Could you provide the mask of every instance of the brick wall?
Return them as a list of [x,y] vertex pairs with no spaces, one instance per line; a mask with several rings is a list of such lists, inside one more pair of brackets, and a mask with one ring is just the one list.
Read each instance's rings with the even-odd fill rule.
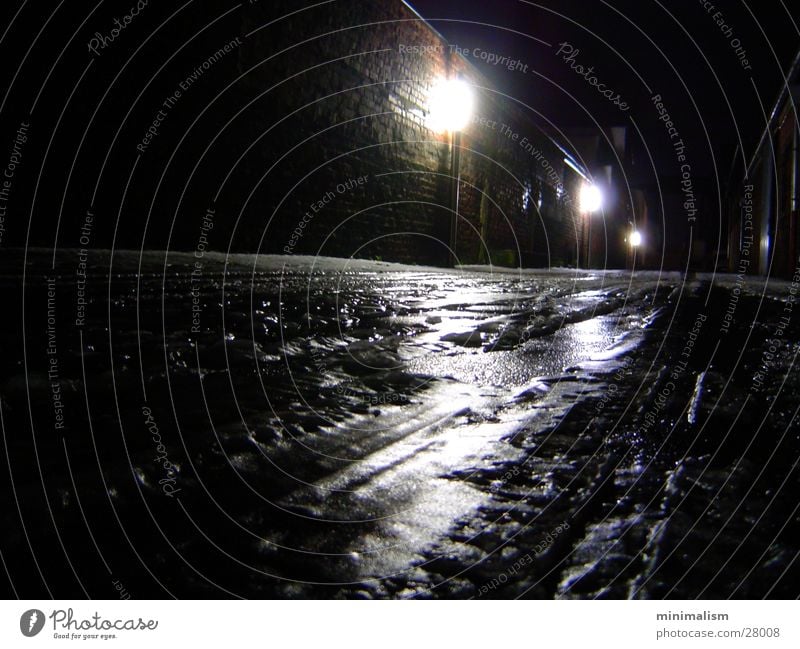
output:
[[[567,198],[577,198],[577,175],[564,172],[563,153],[535,127],[527,109],[493,91],[489,81],[447,47],[439,35],[400,0],[343,0],[304,11],[297,2],[268,2],[247,7],[242,24],[243,44],[239,52],[239,71],[246,74],[237,90],[244,110],[228,131],[228,159],[244,155],[219,199],[228,215],[242,215],[233,235],[233,248],[252,250],[258,241],[261,251],[352,256],[425,263],[446,263],[450,213],[450,139],[426,127],[427,97],[436,78],[459,76],[475,88],[474,120],[461,135],[459,215],[457,253],[463,264],[481,261],[481,232],[494,261],[509,260],[508,249],[525,265],[570,263],[575,250],[575,229]],[[567,178],[561,190],[547,174],[543,161]],[[361,177],[368,179],[350,190],[347,182]],[[425,52],[409,51],[410,45],[426,48]],[[293,234],[300,223],[302,235]]]
[[[55,75],[37,108],[17,173],[1,245],[79,246],[87,212],[94,214],[90,247],[196,250],[199,245],[218,250],[369,257],[423,263],[447,263],[450,213],[450,139],[427,128],[428,93],[437,77],[461,75],[476,91],[475,119],[462,133],[457,257],[464,263],[483,261],[481,235],[493,261],[520,261],[525,265],[562,264],[574,261],[575,227],[564,199],[578,194],[570,171],[561,191],[547,175],[543,160],[562,176],[564,154],[533,124],[531,111],[494,91],[491,82],[448,48],[439,35],[400,0],[342,0],[321,4],[313,0],[263,0],[244,3],[220,0],[197,9],[191,5],[177,13],[170,3],[154,4],[112,49],[95,58],[83,84],[76,84],[77,75]],[[22,95],[9,104],[12,137],[31,106]],[[65,68],[78,72],[86,67],[86,50],[76,47],[65,54]],[[23,197],[36,194],[35,225],[28,230]],[[297,238],[292,233],[315,204],[321,205]],[[111,8],[86,29],[99,29],[113,18]],[[423,53],[405,50],[413,46],[439,49]],[[348,180],[368,178],[351,189]],[[45,154],[46,172],[37,183]],[[51,140],[51,124],[60,126]]]

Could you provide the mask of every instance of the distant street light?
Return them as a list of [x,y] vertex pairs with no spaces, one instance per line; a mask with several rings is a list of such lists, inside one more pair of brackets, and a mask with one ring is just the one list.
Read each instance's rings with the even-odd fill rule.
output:
[[591,268],[590,258],[591,252],[591,239],[592,213],[601,209],[603,201],[603,196],[601,191],[597,185],[586,181],[581,187],[579,195],[579,208],[584,217],[584,228],[589,231],[586,236],[586,268]]
[[628,222],[629,228],[629,233],[626,239],[628,246],[626,254],[626,267],[633,270],[636,262],[638,251],[644,240],[643,234],[637,229],[633,221],[629,220]]
[[461,130],[467,126],[472,118],[473,105],[474,101],[471,87],[461,79],[443,79],[436,80],[431,92],[428,104],[428,125],[435,133],[449,133],[451,186],[450,199],[451,216],[450,221],[450,248],[451,266],[457,263],[456,249],[460,177],[460,150]]

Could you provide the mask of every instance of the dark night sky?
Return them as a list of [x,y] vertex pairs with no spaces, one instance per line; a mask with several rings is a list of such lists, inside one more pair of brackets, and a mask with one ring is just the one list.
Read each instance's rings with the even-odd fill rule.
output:
[[[735,0],[661,2],[646,0],[575,1],[475,0],[411,0],[411,5],[426,18],[454,45],[496,53],[529,64],[527,73],[487,64],[474,56],[470,59],[506,92],[527,103],[558,126],[600,125],[629,124],[631,119],[639,126],[658,163],[669,151],[667,135],[649,98],[660,93],[684,140],[691,143],[694,170],[712,178],[715,166],[722,184],[730,174],[732,157],[740,139],[749,158],[765,123],[762,110],[769,111],[800,42],[797,25],[784,2],[742,2]],[[584,66],[593,65],[598,79],[620,94],[631,107],[626,113],[611,104],[555,54],[559,44],[566,41],[581,51],[574,59]],[[751,69],[744,68],[730,43],[739,38]],[[550,47],[528,37],[544,40]]]

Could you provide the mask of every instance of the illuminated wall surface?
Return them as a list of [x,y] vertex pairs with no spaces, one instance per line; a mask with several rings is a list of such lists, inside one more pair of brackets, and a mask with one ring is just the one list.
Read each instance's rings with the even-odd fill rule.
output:
[[[563,155],[529,119],[530,110],[496,92],[489,81],[448,48],[440,36],[399,0],[378,3],[340,2],[335,13],[324,7],[294,15],[263,28],[241,48],[239,66],[246,76],[240,93],[252,104],[237,122],[231,142],[255,142],[237,173],[243,186],[257,186],[241,235],[248,237],[264,235],[263,249],[278,253],[291,238],[298,218],[332,191],[336,196],[317,212],[292,251],[428,262],[444,259],[441,242],[448,238],[450,153],[448,136],[431,132],[427,125],[430,92],[437,77],[460,77],[473,86],[476,97],[472,122],[463,132],[459,170],[461,175],[457,253],[464,262],[481,260],[479,245],[482,224],[491,250],[510,250],[525,263],[547,263],[549,242],[551,261],[565,263],[574,252],[574,227],[567,199],[536,154],[545,157],[561,177],[564,173]],[[265,14],[281,15],[287,3],[277,2],[248,13],[244,33],[269,22]],[[337,184],[366,175],[369,179],[356,190],[337,191]],[[228,192],[229,204],[240,210],[239,191]],[[488,194],[481,224],[481,193]],[[298,43],[297,33],[307,34],[307,41]]]
[[[351,256],[446,264],[450,207],[450,137],[427,128],[430,91],[437,78],[461,76],[475,91],[473,118],[461,138],[458,255],[465,262],[494,260],[535,265],[574,263],[576,230],[569,198],[577,202],[576,174],[563,165],[564,154],[532,122],[533,111],[494,90],[490,81],[448,47],[434,30],[401,1],[363,2],[353,0],[304,10],[300,2],[253,3],[236,10],[220,8],[215,18],[189,11],[180,21],[168,20],[165,7],[148,7],[126,29],[149,34],[142,44],[121,32],[116,40],[93,43],[97,51],[67,50],[61,63],[76,74],[52,75],[36,111],[62,121],[51,145],[37,203],[42,213],[60,214],[58,247],[78,247],[87,211],[94,217],[90,246],[194,250],[200,242],[209,249]],[[41,155],[47,146],[19,92],[5,108],[23,159]],[[53,232],[42,229],[26,232],[22,220],[5,222],[4,245],[53,245]],[[13,192],[30,195],[35,190],[36,174],[19,173]],[[481,231],[489,244],[483,253],[478,249]],[[301,222],[302,236],[292,236]]]

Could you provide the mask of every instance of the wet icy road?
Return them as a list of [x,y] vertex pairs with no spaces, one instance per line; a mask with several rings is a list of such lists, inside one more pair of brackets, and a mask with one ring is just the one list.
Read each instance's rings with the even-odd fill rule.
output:
[[800,337],[791,284],[775,282],[762,299],[759,283],[738,284],[733,277],[699,278],[685,284],[677,274],[631,273],[445,271],[367,262],[294,258],[230,259],[207,254],[199,268],[189,255],[152,253],[90,257],[85,312],[80,311],[76,254],[61,253],[51,274],[46,253],[30,253],[24,297],[12,261],[5,259],[3,290],[21,311],[3,323],[2,416],[8,471],[4,476],[4,563],[19,596],[113,596],[120,586],[135,597],[785,597],[798,595],[798,390],[793,363]]

